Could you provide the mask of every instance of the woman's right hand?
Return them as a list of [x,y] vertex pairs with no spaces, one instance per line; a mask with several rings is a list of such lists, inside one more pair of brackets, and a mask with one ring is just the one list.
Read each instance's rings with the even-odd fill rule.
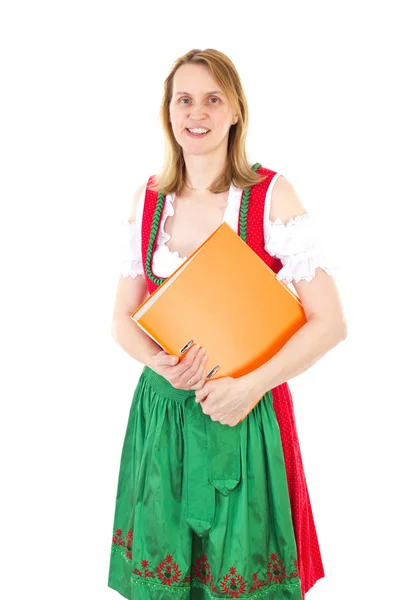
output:
[[197,390],[201,389],[206,381],[206,371],[205,367],[208,358],[205,349],[197,345],[193,345],[180,362],[178,357],[170,354],[163,350],[153,357],[152,369],[157,373],[169,381],[174,388],[186,390]]

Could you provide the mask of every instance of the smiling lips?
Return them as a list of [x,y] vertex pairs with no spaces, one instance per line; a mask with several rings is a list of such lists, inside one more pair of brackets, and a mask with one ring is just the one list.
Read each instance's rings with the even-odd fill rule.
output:
[[191,137],[204,137],[211,131],[205,128],[194,128],[190,129],[186,128],[186,130]]

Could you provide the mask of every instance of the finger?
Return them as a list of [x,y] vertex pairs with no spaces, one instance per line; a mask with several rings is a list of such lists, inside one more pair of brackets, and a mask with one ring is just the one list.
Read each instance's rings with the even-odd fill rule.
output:
[[[206,349],[204,348],[200,348],[194,360],[192,366],[195,370],[196,375],[204,363],[204,359],[206,355]],[[198,374],[201,376],[202,372]]]
[[206,352],[204,348],[201,348],[198,353],[193,363],[191,368],[185,374],[185,376],[189,375],[190,380],[192,381],[192,385],[199,383],[203,379],[205,380],[204,374],[205,368],[204,368],[208,358],[205,352]]
[[199,354],[200,349],[200,345],[195,345],[189,350],[187,354],[182,360],[180,364],[179,375],[183,384],[186,384],[190,378],[194,379],[194,375],[198,369],[193,366],[194,362]]
[[195,399],[196,403],[199,403],[203,401],[205,397],[203,391],[203,389],[198,389],[200,390],[196,390]]
[[206,399],[209,394],[209,388],[206,383],[200,390],[196,391],[196,402],[200,402]]
[[159,366],[171,366],[176,365],[179,361],[179,357],[175,356],[176,355],[171,355],[167,352],[163,350],[156,355],[156,364]]
[[184,356],[182,360],[182,364],[183,364],[188,368],[192,365],[200,349],[201,348],[199,344],[194,344]]
[[207,374],[206,367],[208,359],[207,353],[205,348],[199,361],[198,374],[200,378],[205,380]]
[[192,365],[188,370],[183,373],[181,381],[182,381],[182,385],[187,385],[189,390],[197,390],[203,387],[206,377],[204,373],[204,366],[208,359],[206,353],[205,348],[201,348],[198,353]]
[[196,390],[202,389],[207,380],[207,371],[201,366],[200,370],[199,368],[200,377],[197,382],[191,388],[191,389]]
[[200,378],[198,382],[196,390],[197,389],[201,389],[207,382],[207,368],[205,368],[208,359],[207,355],[203,358],[202,364],[199,370],[199,374]]
[[[184,362],[187,358],[186,356],[180,360],[178,356],[172,355],[165,353],[165,358],[163,355],[160,360],[165,360],[165,364],[161,366],[173,367],[174,369],[173,373],[175,378],[179,382],[181,381],[181,377],[184,372],[187,371],[187,363]],[[193,346],[189,352],[193,352]],[[191,376],[189,374],[188,378]]]

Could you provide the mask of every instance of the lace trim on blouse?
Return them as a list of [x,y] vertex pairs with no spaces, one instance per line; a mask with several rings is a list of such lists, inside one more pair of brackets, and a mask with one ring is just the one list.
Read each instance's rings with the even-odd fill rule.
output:
[[141,252],[141,243],[140,236],[138,233],[138,222],[120,221],[121,248],[120,274],[125,278],[129,276],[133,278],[140,274],[144,277],[144,273],[143,268]]
[[332,275],[332,271],[322,249],[322,245],[309,212],[296,217],[285,224],[279,219],[273,222],[267,220],[264,230],[266,243],[265,248],[269,254],[281,260],[283,267],[277,274],[277,279],[289,284],[294,280],[297,284],[301,279],[310,282],[315,276],[315,272],[318,267],[322,268],[327,274]]

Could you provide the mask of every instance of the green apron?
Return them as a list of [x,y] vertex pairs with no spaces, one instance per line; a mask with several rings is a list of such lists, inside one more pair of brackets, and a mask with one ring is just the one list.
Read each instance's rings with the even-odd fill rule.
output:
[[231,598],[281,599],[302,600],[296,549],[279,426],[276,419],[270,391],[263,397],[244,420],[233,427],[212,420],[195,401],[195,393],[176,389],[164,378],[145,366],[134,393],[121,455],[114,519],[108,585],[126,598],[140,600]]

